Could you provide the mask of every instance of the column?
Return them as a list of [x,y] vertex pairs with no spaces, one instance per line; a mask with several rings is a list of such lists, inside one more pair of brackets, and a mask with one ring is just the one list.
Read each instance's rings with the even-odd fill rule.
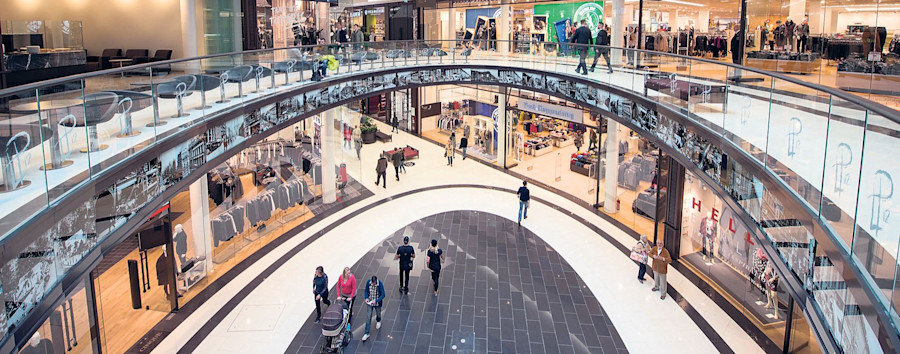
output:
[[322,197],[323,203],[332,203],[336,201],[336,187],[335,183],[336,173],[335,169],[336,163],[336,156],[335,149],[337,144],[340,144],[340,140],[336,136],[335,123],[340,121],[339,116],[344,106],[339,106],[323,113],[321,141],[322,147]]
[[511,18],[510,13],[510,5],[501,5],[500,10],[500,16],[497,20],[497,47],[498,53],[505,55],[509,54],[510,48],[509,44],[510,38],[510,22]]
[[[455,9],[451,8],[447,10],[449,18],[448,21],[448,37],[442,39],[454,41],[456,37],[455,36],[457,24],[456,23],[457,18]],[[455,48],[455,43],[449,46],[447,50]]]
[[192,231],[192,241],[195,257],[205,256],[206,264],[206,268],[209,272],[213,271],[214,266],[212,253],[213,243],[211,229],[208,198],[209,200],[209,193],[206,178],[200,178],[189,186],[190,204],[191,225],[186,227],[190,227]]
[[613,214],[617,212],[616,203],[618,195],[617,190],[618,164],[618,123],[611,119],[607,119],[608,125],[606,142],[605,167],[605,189],[604,210],[606,213]]
[[[624,35],[626,26],[631,15],[630,13],[626,13],[626,7],[623,0],[612,0],[612,15],[607,19],[611,28],[609,33],[612,47],[620,48],[624,47]],[[611,50],[611,61],[615,63],[621,63],[622,52],[619,50]]]
[[196,10],[196,0],[181,0],[180,3],[181,26],[182,30],[183,51],[181,57],[186,58],[190,58],[199,56],[198,47],[198,31],[197,24],[198,22]]
[[806,16],[806,0],[792,0],[789,4],[788,18],[792,19],[797,25],[801,24],[803,20]]
[[[809,2],[808,18],[808,22],[810,29],[810,35],[818,34],[822,33],[824,16],[823,7],[822,2],[814,1]],[[800,20],[802,24],[802,19],[800,19]]]
[[506,150],[508,137],[507,120],[507,102],[506,89],[503,87],[499,87],[497,116],[494,122],[496,137],[498,164],[501,167],[506,168]]
[[317,2],[315,6],[316,6],[316,10],[315,14],[316,18],[316,28],[321,31],[319,38],[324,39],[324,44],[331,44],[331,40],[332,36],[330,22],[329,18],[330,4],[329,2]]
[[709,26],[709,10],[700,9],[698,12],[698,21],[695,27],[695,32],[708,32]]

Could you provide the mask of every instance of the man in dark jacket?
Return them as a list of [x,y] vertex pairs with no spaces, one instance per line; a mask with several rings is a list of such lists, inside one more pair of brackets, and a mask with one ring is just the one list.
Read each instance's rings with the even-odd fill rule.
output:
[[383,154],[377,162],[376,169],[377,176],[376,183],[376,187],[383,178],[383,187],[386,188],[386,178],[387,160]]
[[376,329],[380,329],[381,325],[381,313],[382,301],[385,296],[385,292],[383,284],[376,276],[372,276],[370,280],[368,280],[364,289],[365,293],[365,302],[368,307],[368,312],[364,335],[362,336],[361,340],[366,341],[369,337],[372,315],[374,311],[376,314]]
[[401,149],[397,151],[391,156],[393,166],[395,169],[395,173],[396,181],[399,181],[399,172],[403,157],[404,149]]
[[606,25],[602,23],[598,23],[598,27],[600,30],[596,38],[595,43],[598,46],[605,46],[595,48],[595,54],[592,65],[589,71],[593,72],[598,62],[600,56],[602,55],[606,61],[608,67],[609,73],[612,73],[613,71],[611,67],[608,44],[609,46],[609,37]]
[[412,271],[413,263],[412,261],[415,257],[415,251],[413,247],[409,245],[409,237],[404,235],[403,241],[403,245],[397,248],[395,260],[399,260],[400,274],[400,283],[399,292],[408,294],[409,276],[411,269]]
[[392,133],[399,133],[399,120],[396,114],[394,114],[391,121],[392,131]]
[[580,25],[575,31],[571,39],[571,43],[577,44],[581,44],[581,46],[576,46],[579,54],[579,63],[576,68],[576,72],[587,76],[586,56],[589,48],[586,46],[592,44],[593,41],[590,29],[586,26],[586,20],[581,20]]
[[328,282],[328,278],[322,266],[318,266],[316,269],[313,284],[313,292],[315,297],[316,309],[316,318],[315,322],[318,323],[321,317],[320,302],[325,304],[326,307],[331,305],[329,298]]

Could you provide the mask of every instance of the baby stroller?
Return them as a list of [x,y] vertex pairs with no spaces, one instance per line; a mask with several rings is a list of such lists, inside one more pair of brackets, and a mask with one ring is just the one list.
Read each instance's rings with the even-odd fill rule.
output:
[[322,327],[322,333],[325,337],[325,341],[321,350],[322,353],[343,353],[343,348],[351,341],[352,333],[349,328],[349,310],[343,301],[337,301],[329,305],[322,317],[321,321]]

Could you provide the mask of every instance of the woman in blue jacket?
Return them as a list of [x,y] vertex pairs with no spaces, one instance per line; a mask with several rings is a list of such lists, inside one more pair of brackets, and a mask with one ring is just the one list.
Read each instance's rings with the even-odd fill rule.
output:
[[376,276],[372,276],[370,280],[368,280],[364,289],[365,293],[365,304],[368,305],[368,313],[365,328],[365,332],[361,340],[366,341],[369,337],[371,322],[373,311],[376,313],[376,329],[380,329],[381,325],[381,310],[382,302],[385,296],[385,292],[383,284]]

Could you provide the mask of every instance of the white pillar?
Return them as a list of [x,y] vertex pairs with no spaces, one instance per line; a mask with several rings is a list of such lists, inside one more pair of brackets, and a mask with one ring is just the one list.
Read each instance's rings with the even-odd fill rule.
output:
[[206,178],[200,178],[189,186],[190,205],[191,225],[189,226],[192,232],[192,241],[194,253],[194,257],[204,256],[206,261],[206,269],[212,272],[214,266],[212,254],[213,243],[211,229],[209,209],[209,193]]
[[810,29],[810,34],[813,35],[822,33],[825,14],[822,3],[818,1],[812,1],[808,3],[809,5],[808,13],[809,15],[808,22]]
[[497,149],[498,165],[504,168],[506,167],[506,163],[507,131],[507,112],[506,108],[507,104],[507,98],[505,94],[505,88],[500,86],[500,92],[498,95],[498,115],[497,119],[494,123],[495,125]]
[[324,39],[324,44],[331,44],[331,40],[332,36],[330,20],[329,16],[330,6],[330,2],[317,2],[315,6],[317,6],[316,11],[316,28],[321,31],[319,38]]
[[792,19],[795,23],[799,25],[803,20],[806,16],[806,0],[791,0],[789,4],[789,9],[788,18]]
[[198,47],[198,34],[196,6],[196,0],[180,0],[180,8],[182,35],[182,52],[180,57],[187,58],[195,57],[199,56]]
[[232,41],[232,51],[243,51],[243,45],[242,20],[241,13],[242,11],[241,0],[232,0],[232,13],[230,14],[232,21],[233,28]]
[[[630,13],[626,13],[626,7],[624,4],[624,0],[612,0],[612,14],[607,18],[610,26],[611,47],[621,48],[624,47],[624,34],[631,15]],[[611,61],[614,63],[620,63],[622,54],[621,50],[611,50]]]
[[695,31],[700,33],[704,32],[708,32],[709,28],[709,9],[705,10],[701,9],[702,10],[698,10],[698,22],[695,27]]
[[321,133],[322,159],[322,197],[323,203],[332,203],[336,201],[336,186],[335,182],[336,174],[335,167],[337,164],[335,153],[336,145],[340,143],[340,139],[336,136],[338,131],[335,128],[335,123],[340,121],[339,116],[344,106],[339,106],[323,113]]
[[605,166],[605,189],[604,212],[612,214],[617,212],[616,202],[618,195],[617,188],[618,166],[619,168],[618,157],[619,153],[618,148],[618,123],[610,119],[607,119],[608,123],[606,143]]
[[510,50],[509,41],[511,37],[510,34],[510,22],[511,18],[510,13],[510,5],[501,5],[500,10],[500,16],[497,20],[497,29],[496,34],[498,43],[497,44],[497,48],[498,52],[507,55]]
[[[451,40],[451,41],[456,39],[456,35],[457,25],[456,23],[457,17],[455,9],[451,8],[448,11],[449,20],[448,18],[448,37],[442,39],[447,40]],[[456,45],[451,45],[449,49],[451,49]]]

